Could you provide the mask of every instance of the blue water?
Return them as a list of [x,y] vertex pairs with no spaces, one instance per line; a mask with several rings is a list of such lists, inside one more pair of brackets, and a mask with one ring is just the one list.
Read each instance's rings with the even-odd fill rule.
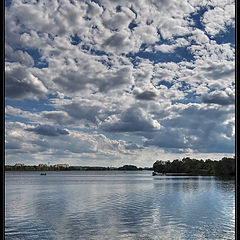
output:
[[235,239],[235,181],[222,181],[213,177],[157,176],[151,177],[151,171],[125,172],[108,171],[110,172],[47,172],[47,176],[41,176],[39,172],[5,172],[5,239],[42,240],[78,239],[89,240],[145,240],[186,239],[191,240],[210,239],[214,240]]

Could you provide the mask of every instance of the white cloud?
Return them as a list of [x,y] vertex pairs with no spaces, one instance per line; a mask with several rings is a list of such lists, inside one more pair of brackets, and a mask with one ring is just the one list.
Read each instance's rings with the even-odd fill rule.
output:
[[[235,53],[234,44],[214,39],[220,32],[224,38],[228,30],[234,27],[234,1],[204,1],[186,0],[156,1],[150,0],[114,1],[104,0],[96,2],[92,1],[62,1],[40,2],[14,0],[6,10],[6,67],[5,72],[6,98],[14,100],[46,98],[47,105],[33,111],[16,101],[6,107],[7,123],[16,119],[16,128],[13,121],[8,125],[8,157],[21,152],[27,157],[27,148],[31,157],[42,159],[44,154],[52,159],[59,155],[66,159],[68,155],[74,158],[81,157],[97,162],[98,157],[102,159],[119,159],[122,164],[125,154],[129,154],[129,159],[137,162],[137,157],[144,160],[154,148],[155,153],[164,154],[171,151],[176,153],[185,152],[189,153],[198,152],[230,150],[234,144],[232,132],[233,132],[235,72]],[[48,142],[50,136],[36,134],[47,129],[60,138]],[[195,25],[194,17],[198,18],[203,27]],[[59,129],[66,129],[70,134],[60,134]],[[198,16],[200,10],[206,10],[203,16]],[[103,134],[90,133],[94,130],[99,131]],[[24,131],[30,128],[34,131]],[[51,111],[46,107],[52,107]]]
[[166,44],[156,45],[154,48],[155,51],[160,51],[164,53],[173,53],[176,49],[177,48],[185,47],[189,45],[190,45],[189,41],[188,41],[184,38],[178,38],[173,42],[171,43],[173,44]]
[[[234,143],[233,126],[231,121],[227,121],[227,119],[232,119],[232,115],[234,111],[233,107],[223,108],[220,106],[212,106],[196,104],[190,104],[184,105],[182,104],[171,107],[168,111],[173,111],[177,114],[159,121],[162,127],[159,131],[153,134],[146,134],[147,139],[145,143],[147,145],[155,145],[164,148],[184,149],[189,148],[201,152],[215,152],[216,150],[224,152],[232,152],[234,149]],[[223,137],[225,134],[228,138]]]
[[6,45],[5,48],[5,54],[10,61],[13,61],[18,62],[23,65],[25,65],[31,67],[34,65],[34,61],[32,57],[26,52],[21,50],[14,51],[9,45]]
[[[7,156],[14,158],[14,153],[16,159],[22,154],[30,157],[37,153],[45,154],[47,155],[56,153],[58,156],[61,152],[63,159],[66,154],[71,154],[76,157],[76,156],[80,157],[84,154],[91,154],[93,158],[95,154],[100,154],[107,156],[118,156],[128,154],[132,154],[141,147],[136,144],[128,143],[123,140],[112,140],[108,138],[103,134],[82,132],[71,130],[58,128],[52,125],[39,125],[35,127],[34,126],[16,122],[8,122],[6,125],[6,142]],[[61,162],[61,156],[59,160]]]
[[116,12],[114,13],[106,9],[103,14],[102,17],[102,21],[104,26],[113,31],[120,31],[124,29],[128,29],[128,27],[131,22],[135,17],[135,15],[129,8],[125,7],[121,7],[121,12]]
[[156,27],[155,27],[151,25],[140,25],[135,28],[134,28],[133,32],[136,39],[141,43],[152,44],[158,41],[159,39],[159,38]]
[[152,119],[152,116],[137,106],[134,106],[134,105],[129,107],[126,111],[122,112],[120,116],[116,116],[110,117],[103,122],[100,126],[100,128],[106,131],[113,132],[139,132],[152,131],[162,128],[157,120]]
[[206,12],[204,13],[202,21],[205,27],[206,32],[210,35],[213,36],[217,34],[222,31],[222,32],[225,31],[227,26],[229,26],[233,27],[235,23],[235,5],[234,1],[231,1],[231,3],[224,6],[216,6],[212,9],[210,9]]
[[235,96],[234,92],[230,89],[226,89],[225,91],[221,91],[217,90],[212,92],[211,93],[202,95],[202,101],[205,103],[210,103],[222,105],[233,105],[235,102]]
[[23,66],[19,64],[11,63],[6,63],[5,70],[6,85],[5,88],[6,94],[8,98],[13,98],[17,99],[26,98],[37,98],[43,96],[47,93],[48,90],[38,77],[31,73]]
[[[60,89],[63,91],[71,94],[76,92],[83,91],[87,88],[91,88],[96,91],[105,92],[116,89],[121,86],[131,86],[132,84],[131,69],[128,67],[123,67],[119,69],[115,70],[111,70],[106,72],[100,71],[94,74],[95,70],[94,65],[90,66],[86,65],[81,67],[83,71],[76,71],[68,69],[68,71],[65,71],[59,76],[52,80],[60,87]],[[90,69],[93,69],[92,73]]]

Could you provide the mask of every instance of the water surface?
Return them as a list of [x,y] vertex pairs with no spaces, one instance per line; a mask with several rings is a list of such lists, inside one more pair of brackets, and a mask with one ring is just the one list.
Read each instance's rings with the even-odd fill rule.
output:
[[167,176],[151,176],[151,171],[123,172],[119,171],[91,172],[83,172],[73,171],[69,172],[47,172],[47,176],[41,176],[39,172],[5,172],[5,240],[13,239],[28,240],[40,239],[45,240],[74,239],[93,240],[143,240],[186,239],[194,240],[205,239],[221,240],[226,239],[235,239],[235,182],[218,180],[213,177]]

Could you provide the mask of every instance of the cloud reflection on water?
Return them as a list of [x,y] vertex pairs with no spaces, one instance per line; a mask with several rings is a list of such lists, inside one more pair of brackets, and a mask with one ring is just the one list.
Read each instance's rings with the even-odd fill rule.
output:
[[[160,179],[154,179],[149,172],[132,174],[120,173],[101,175],[92,173],[81,175],[81,173],[64,173],[64,178],[61,173],[55,172],[42,177],[35,173],[23,176],[16,182],[16,177],[7,172],[6,181],[6,239],[12,239],[13,236],[21,239],[80,239],[102,240],[109,239],[131,239],[135,240],[147,239],[152,240],[163,239],[230,239],[234,237],[234,181],[226,182],[217,180],[211,177],[207,178],[175,177],[160,177]],[[20,195],[22,201],[16,201]]]

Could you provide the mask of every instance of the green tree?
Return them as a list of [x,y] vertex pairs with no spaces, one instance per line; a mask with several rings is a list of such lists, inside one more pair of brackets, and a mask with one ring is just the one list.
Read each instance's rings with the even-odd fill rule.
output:
[[233,158],[227,158],[225,157],[221,159],[215,167],[215,174],[218,176],[235,176],[235,159]]
[[138,170],[138,168],[136,166],[132,165],[124,165],[123,167],[119,167],[118,170]]
[[164,171],[165,166],[163,165],[165,165],[163,161],[162,160],[158,160],[153,164],[153,168],[154,172],[163,173]]

